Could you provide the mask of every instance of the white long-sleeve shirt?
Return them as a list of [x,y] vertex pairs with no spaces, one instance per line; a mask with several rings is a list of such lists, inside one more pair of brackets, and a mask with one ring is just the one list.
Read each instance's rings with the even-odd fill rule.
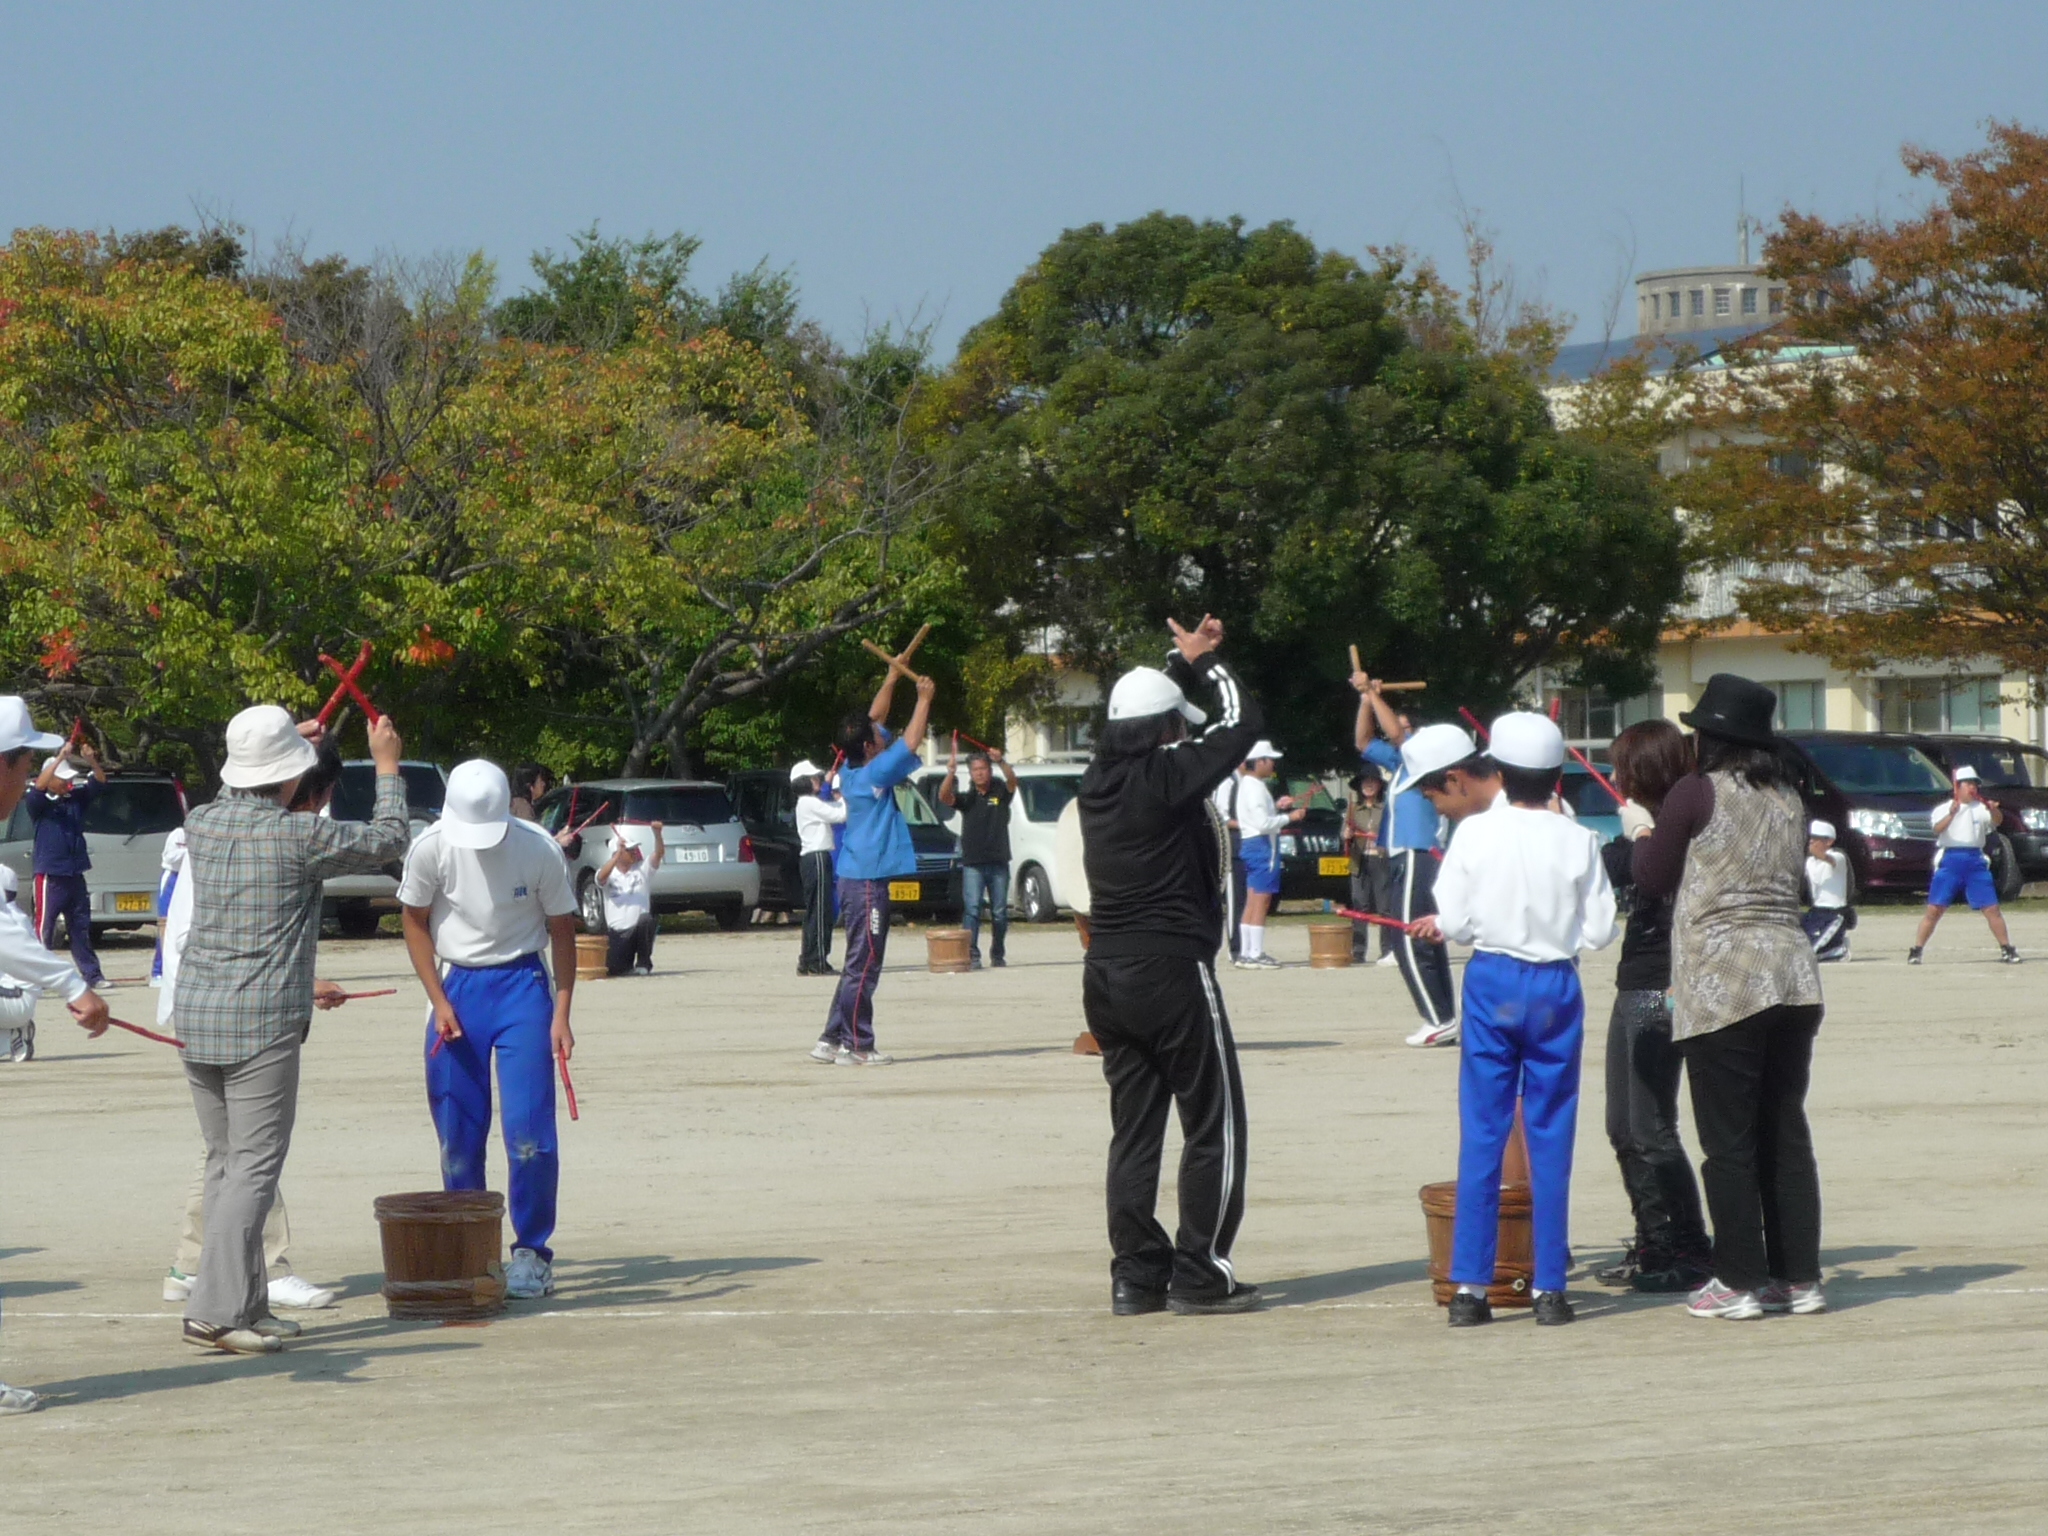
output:
[[835,795],[831,800],[821,799],[816,793],[797,796],[795,816],[802,854],[829,853],[834,849],[833,827],[846,821],[848,812],[845,798]]
[[1616,904],[1594,833],[1557,813],[1514,806],[1502,795],[1489,810],[1466,818],[1459,826],[1436,877],[1434,894],[1444,937],[1509,957],[1540,963],[1574,959],[1579,951],[1603,949],[1618,935]]
[[1248,773],[1240,777],[1237,800],[1237,817],[1242,838],[1248,840],[1277,833],[1289,824],[1289,816],[1278,809],[1266,781]]
[[38,940],[31,917],[13,900],[0,901],[0,972],[22,987],[56,992],[68,1001],[75,1001],[90,990],[81,974],[70,961],[50,951]]

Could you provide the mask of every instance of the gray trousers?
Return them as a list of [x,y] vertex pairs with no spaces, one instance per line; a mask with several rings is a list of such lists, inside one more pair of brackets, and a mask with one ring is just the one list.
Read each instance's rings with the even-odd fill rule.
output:
[[297,1033],[242,1062],[226,1066],[187,1062],[185,1067],[206,1148],[204,1255],[184,1314],[186,1319],[214,1326],[244,1327],[268,1314],[264,1232],[288,1151],[295,1118],[301,1044]]
[[[204,1206],[209,1156],[202,1148],[187,1195],[183,1221],[171,1268],[188,1277],[197,1275],[203,1250]],[[264,1244],[267,1269],[273,1279],[292,1273],[289,1257],[291,1237],[286,1203],[279,1188],[264,1226]]]

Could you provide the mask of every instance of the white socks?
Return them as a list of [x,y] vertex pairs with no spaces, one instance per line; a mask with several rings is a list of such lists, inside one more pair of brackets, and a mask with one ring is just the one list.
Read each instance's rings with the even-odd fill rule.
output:
[[1240,949],[1241,957],[1247,959],[1259,958],[1263,953],[1264,926],[1245,923],[1240,925],[1241,942]]

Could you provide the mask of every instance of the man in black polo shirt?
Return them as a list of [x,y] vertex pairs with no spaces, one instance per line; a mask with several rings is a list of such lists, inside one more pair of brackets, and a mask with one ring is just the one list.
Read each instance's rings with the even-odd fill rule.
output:
[[[985,891],[991,910],[992,939],[989,962],[992,967],[1005,967],[1011,853],[1009,831],[1012,804],[1018,793],[1018,780],[1000,750],[977,751],[968,758],[970,788],[957,790],[958,737],[956,732],[945,778],[940,789],[941,803],[961,813],[961,856],[963,868],[964,924],[969,936],[971,967],[980,970],[980,908]],[[994,781],[994,767],[1000,766],[1005,783],[998,787]]]

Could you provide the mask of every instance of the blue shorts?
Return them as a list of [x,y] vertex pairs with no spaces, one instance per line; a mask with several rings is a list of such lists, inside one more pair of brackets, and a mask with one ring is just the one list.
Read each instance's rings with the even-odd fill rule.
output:
[[1281,890],[1282,870],[1275,839],[1271,835],[1246,839],[1242,844],[1241,857],[1246,869],[1246,886],[1248,891],[1277,897]]
[[1931,879],[1928,900],[1930,906],[1947,908],[1963,897],[1974,911],[1996,906],[1999,902],[1996,886],[1987,860],[1981,851],[1967,848],[1951,848],[1942,852]]

